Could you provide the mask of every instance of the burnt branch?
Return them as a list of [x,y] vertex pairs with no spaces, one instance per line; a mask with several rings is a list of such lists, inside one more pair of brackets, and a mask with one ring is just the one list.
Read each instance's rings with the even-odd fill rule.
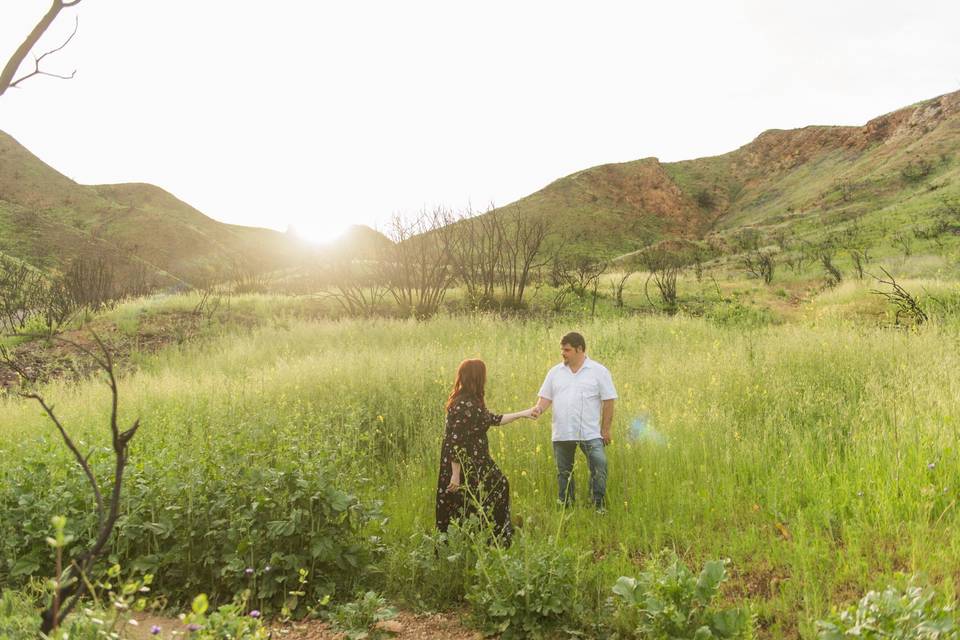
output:
[[111,393],[110,429],[115,460],[112,489],[107,509],[98,481],[89,464],[89,456],[83,456],[50,405],[40,394],[34,392],[22,394],[26,398],[37,401],[57,428],[62,438],[86,476],[91,486],[97,505],[98,533],[90,548],[82,552],[58,578],[51,606],[41,613],[42,622],[41,631],[48,635],[61,624],[87,590],[88,581],[80,578],[87,575],[103,552],[109,540],[118,517],[123,476],[129,455],[129,444],[140,426],[139,418],[126,430],[121,431],[118,422],[118,389],[112,355],[96,333],[91,332],[98,349],[98,353],[82,345],[65,340],[60,341],[71,345],[91,357],[104,370]]
[[872,276],[880,283],[891,287],[891,291],[872,290],[871,293],[884,297],[896,307],[895,322],[898,326],[902,317],[912,318],[913,322],[918,325],[928,321],[928,316],[920,304],[918,299],[912,295],[898,283],[883,267],[879,267],[887,279],[885,280],[876,276]]

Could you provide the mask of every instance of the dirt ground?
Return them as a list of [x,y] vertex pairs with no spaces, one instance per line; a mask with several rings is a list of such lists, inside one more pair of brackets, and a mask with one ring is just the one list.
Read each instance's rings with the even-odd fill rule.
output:
[[[482,633],[467,628],[461,623],[459,615],[447,613],[418,615],[402,611],[395,619],[384,623],[379,633],[370,637],[395,638],[402,640],[482,640]],[[293,623],[272,625],[272,636],[273,640],[344,640],[346,636],[329,628],[326,623],[319,621],[306,621]],[[172,631],[185,636],[189,634],[179,619],[142,615],[136,617],[137,625],[126,628],[126,636],[132,640],[146,640],[154,637],[151,633],[151,629],[155,624],[161,628],[160,638],[169,638]]]
[[[29,381],[39,383],[61,378],[80,379],[88,376],[97,371],[98,367],[93,359],[84,353],[82,349],[88,349],[99,355],[99,350],[90,332],[90,328],[65,332],[52,340],[40,338],[27,341],[10,350],[17,366]],[[153,315],[141,322],[134,334],[125,334],[111,324],[104,323],[92,327],[110,351],[119,374],[129,369],[132,353],[153,353],[172,344],[179,344],[196,337],[202,331],[203,317],[187,312],[172,312]],[[15,368],[0,361],[0,391],[5,389],[16,390],[22,380]]]

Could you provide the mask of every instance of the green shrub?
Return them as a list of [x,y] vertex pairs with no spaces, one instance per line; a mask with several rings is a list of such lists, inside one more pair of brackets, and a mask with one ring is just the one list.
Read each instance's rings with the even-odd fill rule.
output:
[[612,610],[612,638],[640,638],[651,640],[706,640],[714,638],[752,638],[753,625],[749,612],[743,609],[723,609],[714,604],[720,585],[726,578],[725,561],[708,561],[697,577],[674,555],[652,561],[638,578],[620,577],[613,589],[615,596],[610,603]]
[[374,591],[368,591],[358,595],[356,600],[337,606],[328,614],[328,618],[335,629],[344,633],[352,640],[361,640],[370,637],[372,626],[378,622],[394,618],[397,612],[394,608],[390,607],[384,598]]
[[209,604],[206,595],[200,594],[193,599],[190,613],[182,619],[191,632],[190,636],[191,640],[265,640],[271,636],[268,631],[261,623],[259,611],[247,611],[246,595],[239,596],[233,603],[221,606],[208,614]]
[[818,639],[823,640],[841,640],[845,638],[857,638],[863,640],[885,639],[900,640],[954,640],[960,637],[960,629],[952,602],[944,603],[932,589],[910,586],[903,590],[891,586],[881,592],[869,591],[858,603],[839,613],[835,612],[828,620],[818,622]]
[[472,518],[463,524],[452,523],[446,533],[417,534],[411,538],[412,548],[395,548],[386,556],[391,565],[386,573],[397,583],[391,585],[393,591],[401,594],[408,604],[418,609],[438,610],[462,604],[471,582],[471,572],[477,561],[477,520]]
[[550,543],[537,545],[521,537],[511,549],[489,548],[478,554],[472,584],[465,598],[471,603],[474,620],[486,634],[499,634],[505,640],[513,638],[539,638],[555,630],[578,625],[584,616],[583,606],[577,596],[579,584],[579,557],[566,548],[560,548]]
[[0,640],[16,640],[35,636],[40,626],[40,617],[34,604],[25,594],[11,590],[5,590],[0,596]]
[[[263,611],[278,611],[287,603],[289,591],[298,587],[299,569],[306,569],[311,577],[302,608],[337,589],[352,594],[365,570],[375,561],[381,546],[371,535],[379,522],[379,502],[363,501],[345,490],[356,483],[330,459],[315,453],[264,456],[264,448],[228,442],[199,459],[163,449],[135,452],[139,464],[129,466],[111,553],[115,560],[136,573],[154,575],[154,588],[175,603],[188,603],[196,592],[206,592],[213,602],[228,602],[237,594],[249,590],[252,602]],[[46,576],[54,565],[45,541],[51,515],[66,515],[75,541],[91,540],[97,527],[84,476],[76,465],[64,464],[55,450],[61,444],[51,441],[37,447],[20,464],[0,471],[0,584],[21,585],[32,576]],[[93,462],[98,477],[107,477],[109,459]],[[86,545],[80,541],[66,550],[65,562]]]

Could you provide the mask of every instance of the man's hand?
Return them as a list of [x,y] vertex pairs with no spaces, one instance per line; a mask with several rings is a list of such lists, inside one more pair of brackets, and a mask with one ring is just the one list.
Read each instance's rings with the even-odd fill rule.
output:
[[545,412],[551,406],[552,402],[545,398],[539,397],[537,402],[534,406],[531,414],[534,419],[536,419]]
[[615,399],[602,400],[601,435],[604,445],[608,445],[612,443],[612,427]]
[[450,481],[446,490],[447,493],[456,493],[460,488],[460,482],[458,477],[454,477]]

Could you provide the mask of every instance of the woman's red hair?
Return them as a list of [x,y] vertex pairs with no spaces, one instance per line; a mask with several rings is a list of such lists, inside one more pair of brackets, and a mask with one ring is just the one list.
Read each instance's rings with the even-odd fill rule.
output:
[[446,407],[448,411],[459,397],[465,395],[474,398],[479,402],[480,406],[484,406],[484,395],[486,376],[486,368],[484,362],[479,359],[466,359],[460,363],[456,375],[454,385],[446,403]]

